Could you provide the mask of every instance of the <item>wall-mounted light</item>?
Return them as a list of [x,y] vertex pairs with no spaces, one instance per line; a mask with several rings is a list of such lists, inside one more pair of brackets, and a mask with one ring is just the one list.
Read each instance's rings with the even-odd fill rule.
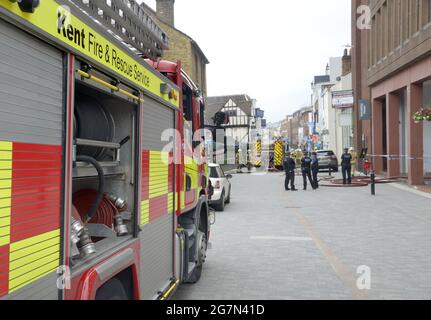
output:
[[160,86],[160,92],[163,94],[168,94],[170,93],[172,89],[171,85],[170,85],[167,83],[162,83]]
[[176,102],[178,99],[178,95],[177,93],[173,88],[169,94],[169,98],[171,99],[174,99]]
[[40,2],[40,0],[9,0],[9,1],[14,3],[17,2],[19,7],[21,10],[21,11],[29,13],[34,13],[35,9],[39,6]]

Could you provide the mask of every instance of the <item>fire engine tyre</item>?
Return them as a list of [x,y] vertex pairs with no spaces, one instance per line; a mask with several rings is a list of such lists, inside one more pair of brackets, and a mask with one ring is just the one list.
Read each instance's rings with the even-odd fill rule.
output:
[[115,278],[110,280],[97,290],[95,300],[128,300],[128,296],[124,287],[121,281]]
[[205,233],[200,230],[198,232],[197,242],[198,248],[198,261],[197,265],[193,271],[187,282],[188,283],[192,284],[197,283],[200,279],[202,273],[203,265],[206,259],[207,243],[207,239]]

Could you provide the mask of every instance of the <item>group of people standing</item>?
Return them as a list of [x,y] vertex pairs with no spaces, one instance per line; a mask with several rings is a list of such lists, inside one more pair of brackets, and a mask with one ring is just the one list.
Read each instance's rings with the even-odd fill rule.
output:
[[[307,190],[308,180],[313,190],[319,189],[319,182],[318,178],[319,168],[319,161],[316,152],[312,152],[310,157],[308,152],[304,152],[304,154],[301,160],[301,171],[303,179],[303,190]],[[286,191],[298,191],[295,186],[295,181],[296,161],[291,156],[291,152],[286,152],[286,158],[284,162],[284,169],[286,173],[285,183],[285,187]],[[352,155],[346,147],[343,154],[341,158],[341,165],[343,180],[344,185],[348,184],[352,184]]]
[[[305,152],[301,160],[301,170],[303,178],[303,190],[307,190],[308,185],[307,178],[313,190],[319,189],[318,177],[319,169],[319,162],[316,152],[311,153],[311,158],[308,152]],[[286,153],[286,158],[284,162],[284,169],[286,173],[285,186],[286,191],[298,191],[295,186],[295,178],[296,162],[291,156],[290,152]]]

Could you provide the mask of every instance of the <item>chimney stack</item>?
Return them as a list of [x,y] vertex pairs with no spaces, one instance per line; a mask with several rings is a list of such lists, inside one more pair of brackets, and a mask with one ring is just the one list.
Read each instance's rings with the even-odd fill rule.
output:
[[347,74],[351,73],[352,69],[352,64],[350,50],[346,49],[344,50],[344,54],[342,58],[342,76],[346,76]]
[[156,15],[158,19],[159,19],[163,22],[173,27],[174,25],[174,4],[175,0],[156,0]]

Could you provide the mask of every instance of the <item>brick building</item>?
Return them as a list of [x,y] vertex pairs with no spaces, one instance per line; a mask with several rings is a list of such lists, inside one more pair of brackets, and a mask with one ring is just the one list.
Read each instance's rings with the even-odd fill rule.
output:
[[170,44],[169,49],[164,51],[163,59],[174,61],[181,60],[183,68],[195,83],[202,91],[204,96],[207,97],[206,65],[210,63],[197,43],[189,36],[176,28],[174,23],[175,19],[174,6],[176,0],[156,0],[156,12],[154,10],[144,3],[141,4],[147,12],[168,35]]
[[289,116],[285,116],[287,117],[281,121],[280,128],[280,134],[282,138],[288,138],[289,136]]
[[[431,122],[425,121],[416,124],[412,117],[420,108],[431,104],[431,32],[431,0],[352,0],[352,40],[353,44],[352,55],[353,87],[355,99],[354,115],[355,119],[355,145],[359,148],[368,148],[368,153],[372,155],[374,167],[377,172],[389,176],[407,175],[410,184],[419,185],[424,184],[424,176],[431,174]],[[364,28],[357,22],[362,20],[364,12],[360,10],[362,5],[369,6],[371,13],[370,28]]]

